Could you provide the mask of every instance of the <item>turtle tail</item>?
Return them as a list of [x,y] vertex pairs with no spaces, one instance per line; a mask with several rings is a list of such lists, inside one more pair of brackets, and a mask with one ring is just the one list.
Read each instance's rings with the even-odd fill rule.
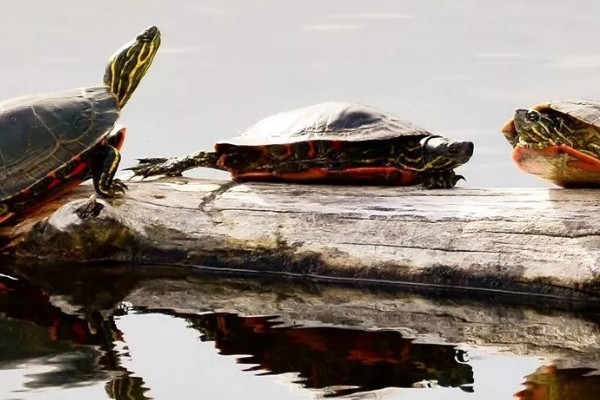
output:
[[161,42],[160,32],[157,27],[153,26],[140,33],[133,41],[128,43],[121,48],[109,59],[104,78],[104,82],[117,99],[119,108],[122,108],[127,102],[152,63]]
[[205,152],[201,151],[187,156],[170,158],[148,158],[138,159],[138,165],[127,169],[133,171],[135,176],[139,176],[146,177],[159,175],[176,176],[181,176],[184,171],[199,167],[213,168],[224,170],[219,164],[220,155],[214,152]]

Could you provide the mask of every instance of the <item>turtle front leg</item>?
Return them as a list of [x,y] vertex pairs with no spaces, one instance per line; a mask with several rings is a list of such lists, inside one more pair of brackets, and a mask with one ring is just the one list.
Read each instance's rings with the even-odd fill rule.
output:
[[127,188],[123,182],[118,179],[113,179],[116,173],[121,159],[121,155],[115,147],[106,144],[98,146],[94,153],[92,160],[92,177],[95,190],[101,196],[110,198],[122,196]]
[[447,171],[432,171],[424,173],[423,178],[423,186],[428,189],[445,188],[453,188],[459,180],[466,180],[462,175],[458,175],[452,170]]
[[146,177],[159,175],[174,176],[181,176],[184,171],[195,168],[200,167],[223,169],[218,163],[219,157],[216,153],[202,151],[189,155],[180,157],[166,158],[150,158],[138,159],[139,165],[126,169],[133,171],[135,176],[139,176]]

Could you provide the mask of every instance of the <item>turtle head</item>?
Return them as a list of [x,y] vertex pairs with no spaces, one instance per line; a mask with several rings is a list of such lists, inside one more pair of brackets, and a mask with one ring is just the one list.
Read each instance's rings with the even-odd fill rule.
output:
[[109,60],[104,77],[104,81],[118,101],[119,109],[125,105],[152,63],[152,62],[161,42],[161,37],[159,29],[155,26],[151,26],[142,32],[132,41],[126,44],[114,53]]
[[458,141],[449,139],[439,136],[429,136],[421,140],[425,169],[430,170],[451,170],[460,166],[469,161],[473,153],[474,147],[473,143],[469,141]]
[[534,109],[529,110],[523,109],[517,109],[513,119],[509,121],[503,126],[502,131],[505,137],[513,147],[520,145],[527,147],[540,146],[546,146],[550,144],[554,144],[556,135],[559,130],[560,122],[547,113],[544,113]]

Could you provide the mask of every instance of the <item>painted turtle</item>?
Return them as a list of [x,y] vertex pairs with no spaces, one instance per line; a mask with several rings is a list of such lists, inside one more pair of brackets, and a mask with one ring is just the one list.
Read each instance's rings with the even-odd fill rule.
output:
[[467,162],[473,153],[472,142],[454,141],[430,133],[404,120],[381,113],[365,105],[341,102],[328,102],[273,115],[260,121],[233,139],[216,143],[214,152],[199,152],[191,155],[169,159],[161,158],[141,159],[139,165],[133,168],[134,174],[145,177],[153,175],[179,175],[186,170],[198,167],[207,167],[230,171],[234,179],[240,181],[259,180],[316,183],[320,182],[407,185],[422,183],[426,188],[451,188],[463,177],[454,173],[453,169]]
[[97,193],[105,197],[117,196],[125,191],[126,186],[114,176],[120,160],[120,150],[126,133],[124,127],[114,127],[121,109],[126,103],[151,64],[160,44],[160,31],[153,25],[139,34],[135,39],[118,50],[109,60],[102,85],[61,92],[17,98],[0,103],[0,224],[57,195],[91,177]]
[[600,102],[592,100],[569,100],[565,101],[553,101],[538,105],[529,110],[517,109],[514,117],[503,126],[502,132],[513,147],[513,159],[522,170],[549,180],[562,187],[600,187]]

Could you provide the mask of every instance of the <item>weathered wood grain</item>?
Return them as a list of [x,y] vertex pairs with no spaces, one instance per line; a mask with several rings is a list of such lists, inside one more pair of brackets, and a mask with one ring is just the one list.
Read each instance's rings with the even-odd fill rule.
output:
[[126,198],[100,203],[105,206],[98,215],[82,219],[75,213],[92,193],[91,187],[83,186],[61,201],[71,201],[47,218],[36,217],[40,222],[26,221],[13,228],[4,228],[0,234],[13,240],[8,247],[14,256],[51,260],[88,261],[123,261],[140,264],[203,265],[211,267],[298,274],[318,277],[375,280],[379,283],[404,282],[511,291],[593,300],[599,298],[600,228],[599,191],[552,189],[479,189],[427,190],[419,188],[288,185],[260,183],[238,184],[221,181],[170,178],[146,182],[131,182]]

